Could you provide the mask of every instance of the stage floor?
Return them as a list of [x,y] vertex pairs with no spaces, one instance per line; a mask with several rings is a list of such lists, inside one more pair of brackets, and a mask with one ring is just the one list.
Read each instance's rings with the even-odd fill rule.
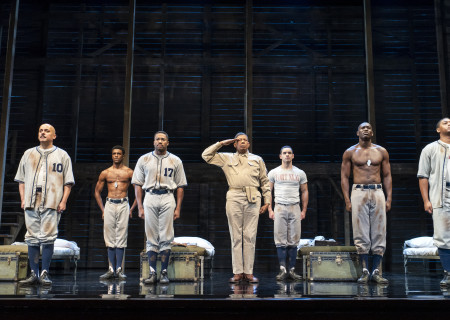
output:
[[440,272],[433,272],[425,271],[405,274],[385,273],[385,277],[389,279],[389,285],[378,285],[374,283],[367,285],[359,285],[353,282],[294,282],[290,281],[276,282],[275,277],[276,273],[270,272],[254,273],[260,280],[260,284],[229,284],[228,279],[231,275],[228,271],[214,270],[209,278],[196,282],[171,282],[167,285],[158,284],[153,286],[143,285],[139,280],[139,273],[136,269],[127,271],[127,281],[100,281],[99,276],[105,271],[101,270],[79,270],[75,280],[73,275],[55,273],[50,275],[53,282],[52,287],[48,289],[37,286],[29,288],[21,287],[16,282],[0,282],[0,299],[10,298],[25,299],[46,298],[44,299],[60,298],[139,299],[182,299],[186,298],[197,299],[211,298],[220,299],[283,299],[346,298],[351,299],[358,298],[382,298],[445,299],[450,298],[450,290],[444,290],[440,288],[439,283],[443,276]]
[[254,272],[261,282],[257,285],[242,284],[232,285],[227,282],[231,275],[229,271],[214,270],[211,277],[199,282],[172,282],[167,285],[144,286],[140,283],[138,270],[127,270],[127,281],[117,281],[101,282],[98,277],[106,270],[79,270],[76,279],[71,275],[52,273],[53,286],[48,290],[38,286],[33,288],[22,288],[13,282],[0,282],[0,314],[3,319],[46,320],[99,319],[114,319],[151,318],[168,320],[193,319],[223,320],[254,319],[262,320],[285,319],[319,320],[323,319],[344,320],[397,320],[401,319],[416,320],[435,318],[446,319],[450,308],[450,292],[440,289],[439,282],[442,278],[442,272],[432,272],[426,271],[410,273],[384,273],[391,283],[386,287],[371,283],[363,286],[352,282],[277,282],[275,278],[276,272]]

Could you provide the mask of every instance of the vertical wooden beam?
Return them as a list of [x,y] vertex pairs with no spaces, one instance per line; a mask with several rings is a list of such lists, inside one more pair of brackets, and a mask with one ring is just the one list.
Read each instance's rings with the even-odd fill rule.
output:
[[207,3],[204,5],[203,26],[203,64],[202,87],[202,99],[201,140],[206,143],[209,139],[210,135],[210,119],[211,97],[211,29],[211,4]]
[[444,30],[444,12],[442,2],[441,0],[434,0],[435,10],[435,20],[436,30],[437,44],[438,62],[440,85],[440,91],[441,103],[442,117],[449,117],[448,96],[448,82],[448,71],[449,67],[448,60],[448,53],[447,49],[446,49],[448,45],[445,31]]
[[[244,115],[245,129],[248,136],[250,142],[252,142],[253,134],[253,125],[252,121],[253,107],[253,64],[252,45],[253,39],[253,0],[246,0],[245,13],[246,17],[245,38],[246,69],[245,70],[245,100]],[[251,143],[249,151],[252,151],[252,145]]]
[[15,52],[17,29],[19,6],[19,0],[11,0],[11,9],[9,23],[7,46],[5,65],[4,84],[3,88],[2,109],[0,133],[0,208],[0,224],[1,222],[1,211],[3,203],[3,196],[6,164],[7,148],[11,100],[11,96],[13,80],[13,76]]
[[133,77],[134,55],[134,46],[135,26],[135,22],[136,0],[130,0],[129,5],[128,35],[127,53],[126,62],[126,72],[125,95],[124,113],[123,132],[123,146],[125,150],[124,164],[129,167],[130,141],[131,117],[132,105],[132,93]]
[[[80,21],[79,29],[79,33],[78,54],[79,61],[76,66],[76,71],[75,94],[75,98],[73,102],[72,113],[71,129],[72,147],[72,155],[71,153],[72,162],[76,163],[77,161],[78,132],[79,120],[80,107],[81,101],[81,88],[82,66],[82,60],[84,40],[84,32],[83,23],[84,22]],[[85,12],[85,4],[82,4],[82,12]]]
[[368,116],[367,121],[372,125],[373,135],[372,141],[376,143],[376,112],[375,108],[374,87],[373,55],[372,33],[371,10],[371,0],[364,0],[364,19],[365,41],[366,65],[366,84],[367,104]]
[[159,108],[159,119],[158,126],[159,130],[164,130],[164,120],[165,98],[165,60],[166,38],[167,14],[167,3],[163,3],[162,8],[162,19],[161,42],[161,60],[162,62],[160,66],[160,85]]

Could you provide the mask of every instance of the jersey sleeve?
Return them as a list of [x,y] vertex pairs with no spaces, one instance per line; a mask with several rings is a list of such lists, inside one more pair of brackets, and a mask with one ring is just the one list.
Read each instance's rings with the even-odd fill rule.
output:
[[425,147],[422,151],[420,157],[417,176],[419,178],[429,178],[431,170],[431,164],[430,149],[431,144]]
[[300,172],[300,178],[299,182],[300,184],[304,184],[308,182],[306,174],[302,169]]
[[187,186],[187,181],[183,165],[180,159],[178,165],[177,163],[174,179],[175,184],[176,182],[177,187],[182,187]]
[[134,170],[132,178],[131,184],[136,185],[143,186],[145,182],[145,174],[142,162],[142,156],[138,161]]
[[275,169],[272,169],[268,174],[268,178],[270,182],[275,183]]
[[25,166],[27,155],[29,153],[25,153],[22,157],[20,162],[19,165],[14,181],[21,183],[25,183]]
[[74,178],[72,164],[70,156],[66,153],[63,160],[64,162],[63,166],[64,170],[63,186],[64,185],[75,184],[75,180]]

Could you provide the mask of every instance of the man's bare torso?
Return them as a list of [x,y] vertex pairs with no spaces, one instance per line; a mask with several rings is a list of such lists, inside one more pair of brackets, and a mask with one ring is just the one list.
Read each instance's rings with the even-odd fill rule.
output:
[[374,144],[367,148],[363,148],[358,144],[357,144],[346,150],[349,154],[352,166],[353,176],[353,183],[360,184],[376,184],[381,183],[381,168],[384,157],[383,152],[385,152],[384,148],[378,145]]
[[120,168],[115,168],[112,166],[105,170],[106,176],[105,180],[107,185],[108,193],[108,198],[112,198],[115,199],[119,198],[123,198],[127,196],[127,192],[130,184],[133,172],[129,167],[123,166]]

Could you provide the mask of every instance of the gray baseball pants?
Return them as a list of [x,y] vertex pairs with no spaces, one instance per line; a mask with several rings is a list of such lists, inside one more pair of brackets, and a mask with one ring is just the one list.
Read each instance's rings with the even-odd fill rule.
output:
[[370,250],[375,254],[383,256],[386,248],[386,213],[385,196],[382,188],[378,189],[368,189],[358,188],[353,183],[351,196],[352,212],[352,220],[354,244],[355,244],[358,254],[368,254]]
[[276,203],[274,210],[275,217],[274,222],[274,239],[276,247],[290,247],[297,246],[300,240],[301,234],[301,212],[299,204],[294,204],[288,205],[280,204]]
[[161,194],[153,194],[147,192],[144,199],[145,225],[145,230],[147,239],[146,246],[146,252],[151,251],[158,252],[171,249],[171,243],[174,238],[173,218],[176,205],[173,193]]
[[104,238],[106,246],[112,248],[123,248],[127,247],[128,226],[129,218],[129,211],[130,209],[128,201],[126,201],[117,204],[106,201],[104,211]]

